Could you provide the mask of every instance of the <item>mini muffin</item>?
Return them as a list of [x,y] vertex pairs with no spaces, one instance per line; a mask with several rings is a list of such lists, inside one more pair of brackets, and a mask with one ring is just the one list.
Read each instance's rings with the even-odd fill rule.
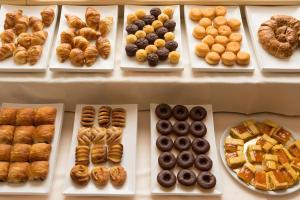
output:
[[218,53],[220,55],[222,55],[225,51],[225,47],[223,45],[216,43],[212,45],[211,50],[212,51]]
[[210,50],[210,47],[205,43],[204,42],[197,44],[195,47],[195,54],[200,57],[204,58]]
[[146,37],[146,33],[144,31],[140,30],[138,30],[135,34],[135,37],[136,35],[137,39],[144,38]]
[[221,57],[222,61],[223,64],[227,66],[231,66],[235,64],[237,58],[235,54],[232,52],[227,51],[223,53]]
[[227,37],[230,36],[230,35],[232,32],[230,27],[226,25],[220,25],[222,26],[218,27],[218,31],[220,35],[227,36]]
[[189,16],[192,21],[199,21],[202,17],[202,13],[201,9],[197,8],[192,8],[189,13]]
[[212,26],[208,26],[206,29],[206,34],[209,35],[213,35],[211,36],[216,37],[218,34],[218,30]]
[[136,15],[138,19],[143,19],[146,14],[146,11],[142,9],[138,9],[135,11],[135,15]]
[[147,25],[143,27],[143,31],[147,34],[149,33],[153,33],[154,32],[154,28],[150,25]]
[[211,7],[203,9],[203,14],[202,12],[204,18],[205,17],[212,19],[214,18],[216,13],[215,12],[215,8],[212,8]]
[[248,65],[250,62],[250,55],[249,53],[240,51],[240,52],[237,53],[237,63],[240,65]]
[[155,30],[163,26],[163,24],[160,20],[156,20],[152,22],[152,26]]
[[219,27],[223,25],[226,25],[227,23],[227,21],[225,17],[223,16],[219,16],[215,18],[214,17],[213,23],[214,27],[218,28]]
[[206,31],[204,27],[203,26],[199,26],[200,25],[196,26],[193,30],[193,33],[192,33],[195,38],[198,39],[203,39],[206,35]]
[[240,29],[241,21],[237,19],[228,19],[227,22],[228,26],[232,29],[230,30],[236,31]]
[[169,20],[169,16],[163,13],[161,13],[158,17],[157,19],[163,23]]
[[128,44],[135,44],[136,40],[137,42],[137,37],[135,35],[131,34],[129,34],[126,38],[127,45]]
[[175,39],[175,34],[172,32],[167,32],[164,36],[165,41],[170,41]]
[[169,53],[168,58],[170,63],[173,64],[177,64],[179,62],[180,58],[180,53],[176,51],[173,51]]
[[139,49],[136,53],[136,60],[139,62],[144,62],[147,58],[147,54],[146,50],[142,49]]
[[226,36],[218,35],[215,37],[215,43],[222,44],[220,45],[226,46],[229,41],[229,40]]
[[157,49],[158,48],[154,45],[148,45],[145,49],[147,53],[147,54],[156,53]]
[[128,14],[127,17],[127,24],[133,24],[134,22],[134,21],[138,20],[138,18],[135,14],[131,13],[133,14]]
[[210,52],[205,56],[205,60],[208,64],[213,65],[217,65],[220,61],[220,55],[218,53],[214,52]]
[[165,41],[162,39],[159,39],[155,40],[154,44],[157,48],[161,48],[165,46]]
[[216,6],[215,9],[216,16],[225,16],[227,14],[227,10],[226,7],[222,6]]
[[215,42],[214,37],[210,35],[205,36],[202,40],[202,42],[203,42],[210,46],[211,47]]
[[230,51],[236,54],[237,53],[240,51],[240,43],[238,42],[229,42],[226,46],[226,51]]
[[169,18],[169,19],[173,18],[174,10],[172,7],[165,7],[167,8],[163,9],[163,13],[167,15]]
[[212,20],[209,18],[206,17],[201,19],[200,18],[199,25],[204,27],[205,28],[212,25]]
[[237,32],[236,33],[232,33],[229,37],[229,41],[232,42],[241,42],[242,40],[242,34]]

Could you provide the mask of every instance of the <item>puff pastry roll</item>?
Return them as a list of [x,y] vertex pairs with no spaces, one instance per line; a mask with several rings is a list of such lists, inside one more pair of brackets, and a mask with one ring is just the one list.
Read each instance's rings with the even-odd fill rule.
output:
[[6,144],[0,144],[0,161],[10,161],[11,147],[13,146]]
[[17,110],[16,117],[16,125],[19,126],[30,126],[34,125],[34,117],[35,113],[33,108],[21,108]]
[[13,108],[1,108],[0,111],[0,125],[15,125],[16,119],[16,117],[17,109]]
[[14,137],[13,143],[16,144],[32,144],[33,142],[33,141],[32,137],[35,131],[35,127],[33,126],[18,126],[15,128]]
[[34,181],[42,181],[46,179],[48,174],[49,164],[49,162],[47,161],[35,161],[37,162],[33,162],[30,164],[29,175],[29,180]]
[[30,151],[31,147],[31,145],[25,144],[16,144],[14,145],[13,145],[11,150],[10,161],[13,162],[28,162],[29,158]]
[[92,130],[91,128],[83,127],[81,127],[78,132],[77,139],[79,145],[88,146],[90,146],[93,140],[93,135],[91,130]]
[[34,143],[46,143],[50,144],[52,141],[54,133],[55,128],[54,125],[41,125],[36,127],[36,130],[33,135],[33,139]]
[[36,109],[35,120],[35,125],[53,124],[54,124],[56,116],[56,113],[57,111],[55,107],[48,106],[44,106]]
[[3,144],[11,144],[13,141],[14,131],[15,127],[10,125],[0,125],[0,143]]
[[11,163],[9,169],[7,181],[10,183],[19,183],[26,182],[28,179],[29,169],[29,165],[31,165],[27,162],[13,162],[15,163]]
[[51,150],[51,146],[50,144],[42,143],[36,143],[38,144],[33,144],[31,147],[29,158],[29,159],[31,162],[38,161],[48,161],[50,156]]
[[9,167],[9,162],[0,162],[0,182],[5,182],[7,179]]
[[76,165],[83,165],[88,166],[89,164],[89,160],[90,148],[87,146],[78,146],[76,147],[75,156],[75,161]]

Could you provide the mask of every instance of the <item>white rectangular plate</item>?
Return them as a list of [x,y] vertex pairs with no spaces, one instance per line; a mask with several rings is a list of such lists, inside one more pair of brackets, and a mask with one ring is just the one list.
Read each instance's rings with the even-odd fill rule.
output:
[[168,61],[162,61],[164,62],[159,61],[158,65],[154,67],[149,66],[147,61],[143,62],[140,62],[136,61],[135,57],[128,57],[125,50],[127,33],[126,31],[127,21],[126,23],[126,18],[128,14],[133,13],[138,9],[142,9],[146,11],[147,14],[149,14],[151,8],[155,7],[159,7],[162,11],[166,6],[147,6],[129,5],[125,5],[124,13],[124,17],[123,36],[122,43],[121,64],[121,68],[125,70],[132,71],[138,71],[161,72],[168,72],[180,71],[184,69],[184,63],[182,54],[185,53],[182,51],[181,34],[182,29],[181,31],[180,13],[180,9],[179,5],[168,6],[168,7],[172,7],[174,10],[173,20],[176,22],[176,27],[173,33],[175,34],[175,40],[177,41],[178,45],[177,51],[181,54],[181,58],[178,64],[174,65],[170,64]]
[[[75,151],[77,144],[77,136],[80,125],[81,113],[83,105],[81,104],[76,106],[76,111],[75,116],[74,125],[68,164],[66,168],[65,187],[63,194],[71,196],[130,196],[135,195],[136,163],[136,150],[137,128],[137,104],[119,105],[108,105],[113,108],[120,107],[126,109],[126,126],[123,130],[122,143],[124,148],[123,151],[123,156],[121,164],[127,171],[127,179],[124,185],[120,187],[114,187],[110,182],[105,186],[100,188],[95,185],[91,179],[87,186],[82,187],[76,186],[72,181],[69,174],[71,169],[75,163]],[[97,113],[99,109],[102,105],[93,105],[96,110],[96,114],[95,125],[98,125],[97,120]],[[89,170],[91,170],[93,166],[92,162],[89,166]],[[102,165],[110,166],[109,165],[108,161]]]
[[53,40],[56,24],[58,12],[58,8],[57,5],[45,6],[25,6],[17,5],[19,6],[9,5],[2,5],[1,11],[0,14],[0,31],[1,33],[4,29],[4,22],[6,13],[9,12],[19,9],[23,10],[23,12],[27,17],[33,16],[41,18],[40,13],[44,8],[49,7],[53,8],[55,13],[55,17],[53,22],[50,27],[45,27],[44,30],[48,32],[48,37],[43,47],[43,51],[41,57],[38,62],[34,65],[27,64],[21,65],[19,65],[14,62],[12,57],[8,58],[5,60],[0,62],[0,72],[42,72],[46,71],[47,68],[50,55],[50,50],[52,47]]
[[[207,154],[213,161],[213,166],[211,172],[216,176],[217,183],[214,189],[208,190],[203,190],[196,185],[190,188],[182,186],[177,182],[176,186],[172,189],[165,189],[157,183],[157,175],[161,170],[158,163],[158,158],[161,152],[157,149],[156,145],[156,141],[159,135],[156,129],[156,124],[159,119],[157,117],[155,113],[155,109],[157,104],[150,104],[151,122],[151,188],[152,194],[159,195],[173,195],[196,196],[217,196],[222,194],[221,183],[221,179],[219,167],[219,161],[217,155],[217,151],[215,137],[213,117],[212,106],[210,105],[200,105],[207,110],[207,117],[203,121],[207,128],[207,133],[204,137],[210,144],[210,149]],[[191,105],[186,106],[189,110],[195,106]],[[171,123],[174,124],[175,120],[171,117]],[[172,151],[176,156],[177,154],[173,147]],[[177,172],[179,168],[175,167],[175,172]],[[173,140],[176,137],[171,136]],[[195,172],[199,170],[194,169]]]
[[259,42],[257,35],[258,30],[261,24],[271,18],[271,16],[280,14],[289,15],[294,17],[298,19],[300,18],[300,7],[294,6],[246,6],[246,15],[249,29],[256,56],[258,61],[258,64],[264,72],[300,72],[300,53],[299,49],[296,49],[291,57],[287,59],[280,59],[275,57],[270,54],[265,50],[264,50]]
[[[211,72],[252,72],[255,70],[256,66],[255,58],[248,44],[247,38],[245,32],[245,30],[242,23],[239,32],[242,34],[243,39],[241,45],[241,50],[250,53],[250,62],[248,66],[243,66],[235,65],[231,67],[226,66],[221,62],[217,65],[210,65],[205,62],[204,58],[199,58],[195,53],[195,45],[201,42],[201,40],[197,40],[192,34],[193,30],[197,25],[197,22],[192,21],[189,17],[189,13],[192,8],[206,8],[212,6],[184,5],[184,15],[186,27],[186,31],[188,42],[189,53],[191,62],[192,69],[196,71]],[[242,20],[239,6],[226,6],[227,10],[226,19],[233,18],[243,21]]]
[[61,130],[63,122],[64,106],[63,104],[23,104],[7,103],[3,103],[1,107],[12,107],[16,108],[33,107],[48,106],[52,106],[56,108],[57,112],[55,122],[55,131],[53,140],[51,144],[52,148],[49,160],[49,170],[47,179],[43,181],[39,182],[33,182],[29,181],[23,184],[18,184],[0,183],[0,194],[3,195],[46,195],[50,192],[55,172],[56,161],[57,159],[57,154],[59,146],[59,141],[61,133]]
[[[71,6],[63,5],[62,7],[60,20],[59,27],[55,43],[55,45],[52,50],[51,60],[49,66],[50,70],[54,71],[75,72],[108,72],[112,71],[114,67],[115,55],[115,50],[117,30],[118,10],[118,5],[108,6]],[[111,16],[113,17],[113,23],[112,28],[110,32],[107,37],[111,43],[111,47],[112,51],[107,59],[102,59],[100,56],[93,65],[89,67],[85,65],[82,67],[76,67],[68,60],[63,63],[59,62],[56,56],[56,48],[60,43],[60,36],[61,32],[69,29],[69,27],[64,16],[66,14],[75,15],[79,17],[85,21],[85,12],[88,7],[93,7],[101,13],[101,18]],[[95,42],[94,40],[89,42]]]

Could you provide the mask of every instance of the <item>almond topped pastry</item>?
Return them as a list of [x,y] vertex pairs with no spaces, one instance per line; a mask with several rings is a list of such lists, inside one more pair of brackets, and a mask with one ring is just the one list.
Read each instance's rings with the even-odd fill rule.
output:
[[255,124],[254,121],[250,120],[248,120],[241,123],[241,124],[230,129],[230,135],[234,138],[241,139],[245,141],[247,141],[252,138],[259,134],[260,133]]
[[244,141],[240,139],[236,139],[228,137],[225,139],[225,143],[224,147],[226,152],[230,152],[243,151]]
[[245,163],[241,169],[237,174],[239,178],[243,180],[245,183],[249,184],[254,177],[255,175],[256,167],[250,163],[246,162],[248,163]]

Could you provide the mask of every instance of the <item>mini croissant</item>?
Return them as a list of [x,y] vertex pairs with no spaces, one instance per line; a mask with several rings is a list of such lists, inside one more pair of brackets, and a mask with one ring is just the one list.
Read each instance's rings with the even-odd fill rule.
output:
[[100,35],[100,33],[91,28],[87,27],[85,27],[83,28],[78,31],[78,35],[85,37],[88,40],[96,40]]
[[60,36],[61,40],[60,42],[63,43],[68,43],[72,45],[73,43],[73,39],[76,35],[75,34],[75,29],[71,28],[71,29],[61,32]]
[[99,25],[100,19],[100,14],[96,9],[89,7],[86,10],[85,17],[87,25],[92,28],[96,30],[97,30]]
[[26,48],[25,48],[21,46],[20,46],[16,48],[13,54],[13,58],[15,63],[19,64],[23,64],[27,63],[27,58],[28,56]]
[[74,48],[78,48],[84,51],[87,47],[89,45],[89,41],[85,38],[81,36],[77,36],[73,38],[73,46]]
[[17,40],[17,44],[24,47],[24,48],[28,49],[31,45],[31,35],[28,33],[22,33],[18,36]]
[[69,58],[70,53],[72,49],[72,46],[68,43],[61,43],[63,44],[59,44],[56,49],[56,53],[57,57],[60,62],[63,62]]
[[32,29],[33,32],[35,32],[43,30],[44,26],[43,22],[42,21],[42,20],[37,17],[30,17],[29,20],[29,25]]
[[11,29],[6,29],[8,30],[4,30],[0,35],[1,41],[3,44],[6,43],[13,43],[15,39],[16,36],[15,35],[14,31]]
[[73,28],[80,29],[86,26],[86,23],[82,21],[79,17],[72,15],[65,15],[65,17],[70,28]]
[[29,20],[27,16],[22,16],[18,18],[17,18],[14,28],[16,34],[18,35],[22,33],[27,32],[29,25]]
[[107,38],[99,37],[97,41],[96,42],[96,46],[100,56],[105,59],[108,58],[109,55],[111,50],[111,46],[110,42]]
[[23,12],[22,10],[17,10],[15,11],[6,13],[6,17],[4,23],[4,29],[10,29],[14,28],[15,25],[18,18],[22,16]]
[[39,45],[44,45],[45,42],[48,36],[48,33],[46,31],[40,30],[42,31],[35,32],[32,34],[31,39],[31,44],[32,46]]
[[75,49],[72,49],[70,53],[69,58],[72,64],[76,66],[83,66],[85,60],[84,59],[84,53],[81,49],[77,48],[73,48]]
[[107,36],[107,34],[111,31],[113,23],[113,17],[105,17],[104,19],[100,20],[99,27],[99,31],[101,32],[101,36]]
[[7,44],[3,44],[1,48],[0,46],[0,61],[5,60],[7,58],[12,56],[15,49],[15,44],[13,43],[5,43]]
[[42,46],[38,45],[34,46],[31,46],[28,50],[28,56],[27,60],[30,65],[32,65],[36,64],[39,60],[41,56],[43,50]]
[[55,14],[53,9],[49,7],[45,8],[44,8],[40,14],[42,18],[42,21],[45,26],[50,26],[54,20]]
[[98,51],[95,45],[90,45],[85,49],[84,54],[85,60],[87,65],[90,66],[94,64],[95,63],[98,56]]

